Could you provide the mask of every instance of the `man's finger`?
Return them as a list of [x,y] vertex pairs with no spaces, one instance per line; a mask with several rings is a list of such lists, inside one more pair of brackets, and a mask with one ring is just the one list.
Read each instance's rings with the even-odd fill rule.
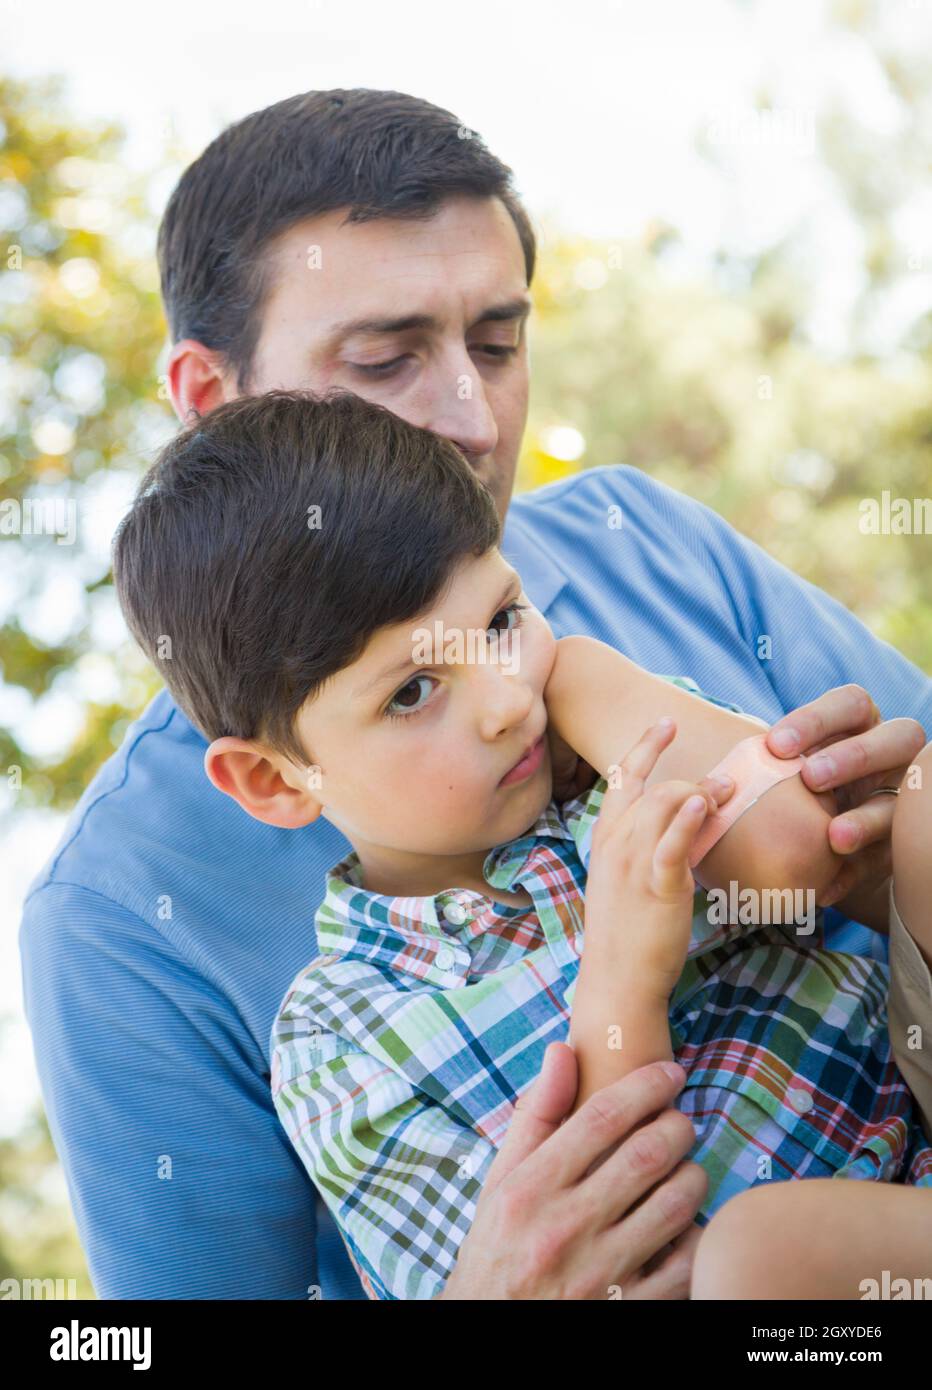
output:
[[833,883],[818,897],[818,907],[836,906],[861,884],[881,886],[889,877],[892,871],[892,851],[889,841],[880,841],[847,858]]
[[663,1258],[649,1261],[641,1275],[636,1276],[624,1287],[623,1296],[626,1300],[658,1300],[668,1301],[689,1299],[692,1271],[696,1250],[704,1229],[693,1223],[664,1250]]
[[540,1072],[534,1082],[517,1101],[514,1114],[499,1151],[489,1169],[483,1184],[483,1193],[492,1191],[522,1162],[555,1132],[573,1105],[578,1087],[578,1070],[575,1052],[568,1044],[554,1042],[546,1049]]
[[908,718],[896,718],[879,724],[867,731],[834,743],[808,757],[801,774],[803,780],[812,791],[829,790],[862,779],[875,778],[879,786],[888,774],[892,785],[896,784],[925,743],[925,733],[918,721]]
[[771,727],[766,736],[767,748],[778,756],[796,756],[810,752],[833,738],[867,730],[881,721],[880,711],[866,690],[857,685],[852,684],[835,688],[784,716]]
[[[616,1161],[619,1149],[642,1122],[668,1109],[685,1083],[686,1075],[683,1068],[672,1062],[656,1062],[640,1068],[593,1095],[547,1139],[525,1158],[523,1179],[534,1190],[567,1188],[585,1179],[597,1161],[604,1159],[603,1168]],[[605,1209],[616,1211],[613,1220],[626,1208],[625,1200],[617,1198],[618,1185],[616,1181],[614,1192],[610,1189],[603,1202]],[[662,1175],[658,1172],[637,1192],[638,1196]],[[596,1178],[601,1169],[596,1169],[591,1177]]]
[[862,851],[875,844],[887,844],[890,840],[897,797],[891,795],[879,795],[870,797],[859,805],[830,820],[828,831],[831,848],[840,855],[850,855]]
[[709,1176],[700,1165],[692,1162],[679,1162],[663,1183],[657,1185],[648,1196],[606,1234],[613,1245],[617,1267],[624,1278],[642,1270],[656,1252],[688,1231],[708,1192]]

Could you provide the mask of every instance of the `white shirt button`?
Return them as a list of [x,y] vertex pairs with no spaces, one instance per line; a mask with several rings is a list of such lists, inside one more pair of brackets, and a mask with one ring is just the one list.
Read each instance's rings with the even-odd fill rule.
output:
[[441,946],[436,953],[435,964],[438,969],[445,972],[451,970],[455,963],[455,955],[451,948],[445,946]]
[[454,926],[461,926],[467,921],[467,913],[464,907],[458,902],[454,900],[447,903],[442,910],[442,914],[445,920],[450,924]]
[[811,1094],[803,1089],[791,1089],[787,1094],[787,1103],[796,1111],[800,1114],[805,1114],[812,1110],[815,1103]]

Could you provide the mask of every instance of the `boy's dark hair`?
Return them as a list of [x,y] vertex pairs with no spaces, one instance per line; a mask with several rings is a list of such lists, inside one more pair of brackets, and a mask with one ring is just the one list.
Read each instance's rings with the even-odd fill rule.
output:
[[451,196],[499,197],[512,217],[523,248],[528,286],[533,277],[536,249],[534,230],[513,186],[513,172],[450,112],[406,93],[364,89],[314,91],[289,97],[227,127],[184,172],[170,199],[158,230],[158,254],[162,294],[173,342],[190,337],[219,352],[235,373],[238,393],[248,393],[265,298],[270,287],[268,244],[298,221],[346,207],[350,223],[382,218],[427,219]]
[[277,390],[224,403],[173,438],[143,479],[131,509],[116,532],[113,551],[115,587],[128,625],[186,714],[210,741],[224,735],[261,739],[304,766],[309,760],[293,726],[299,708],[330,677],[354,661],[380,627],[415,618],[438,600],[460,558],[483,555],[500,540],[500,522],[492,496],[451,442],[345,390],[318,396],[303,390]]

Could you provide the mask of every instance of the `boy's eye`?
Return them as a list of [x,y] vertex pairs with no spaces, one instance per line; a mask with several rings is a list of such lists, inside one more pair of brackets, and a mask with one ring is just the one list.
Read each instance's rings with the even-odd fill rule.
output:
[[[500,631],[504,632],[511,631],[520,626],[523,621],[521,614],[526,611],[528,605],[514,601],[502,609],[494,616],[492,622],[489,627],[489,631]],[[493,625],[498,618],[504,615],[512,615],[515,621],[504,628],[494,628]]]
[[[408,719],[421,712],[428,701],[431,687],[429,684],[423,699],[418,698],[421,693],[418,688],[419,682],[433,682],[435,678],[425,673],[414,677],[398,690],[385,708],[384,713],[390,719]],[[491,633],[508,632],[514,631],[523,621],[522,615],[529,605],[514,601],[495,614],[487,630]],[[505,615],[507,626],[503,627],[496,626],[497,620]],[[514,617],[514,622],[507,622],[510,617]]]
[[[417,697],[418,693],[417,688],[418,682],[434,679],[426,674],[414,677],[394,695],[385,711],[386,715],[391,718],[407,718],[423,709],[426,699],[418,704]],[[392,707],[399,703],[401,708],[397,710]]]

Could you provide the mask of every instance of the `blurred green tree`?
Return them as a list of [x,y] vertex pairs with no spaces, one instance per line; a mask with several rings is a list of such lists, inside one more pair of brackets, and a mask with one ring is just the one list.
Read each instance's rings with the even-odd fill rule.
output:
[[[0,77],[0,478],[9,529],[0,520],[0,553],[3,559],[0,653],[7,705],[21,715],[0,729],[0,764],[12,806],[68,806],[77,799],[99,762],[119,744],[129,713],[142,705],[157,683],[121,631],[109,578],[108,523],[158,442],[172,433],[174,417],[155,370],[165,333],[153,256],[154,219],[145,197],[146,181],[129,175],[119,162],[123,133],[116,125],[84,126],[61,108],[61,80],[23,83]],[[74,544],[58,543],[64,534],[26,534],[28,510],[47,504],[75,509]],[[41,734],[36,752],[14,732],[29,711]],[[21,535],[14,534],[18,511],[24,522]]]

